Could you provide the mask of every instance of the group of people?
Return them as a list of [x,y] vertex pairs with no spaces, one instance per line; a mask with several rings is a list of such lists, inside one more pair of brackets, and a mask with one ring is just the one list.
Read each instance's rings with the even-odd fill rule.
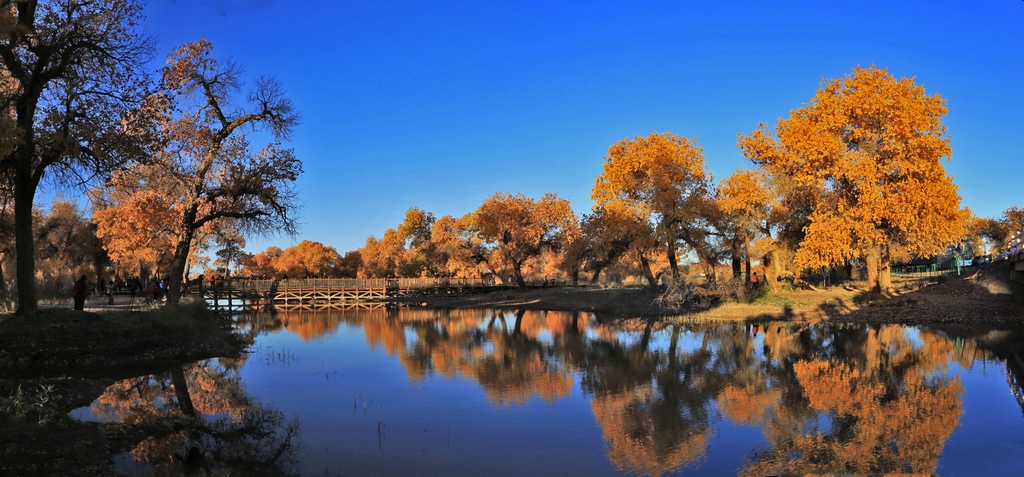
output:
[[[101,282],[99,285],[99,291],[107,296],[108,304],[113,304],[113,292],[128,291],[133,298],[143,290],[143,283],[137,276],[124,279],[112,279],[105,285]],[[83,275],[78,279],[74,283],[72,292],[75,310],[84,310],[84,305],[86,298],[90,295],[90,291],[87,281],[87,276]],[[153,285],[151,291],[153,300],[161,300],[166,296],[168,288],[169,277],[165,277],[161,279],[154,277],[152,281]]]
[[165,277],[158,280],[154,277],[153,281],[152,292],[153,300],[161,300],[166,296],[168,288],[169,277]]
[[111,279],[109,283],[109,290],[116,291],[126,290],[132,293],[133,295],[142,289],[142,283],[138,276],[121,279]]

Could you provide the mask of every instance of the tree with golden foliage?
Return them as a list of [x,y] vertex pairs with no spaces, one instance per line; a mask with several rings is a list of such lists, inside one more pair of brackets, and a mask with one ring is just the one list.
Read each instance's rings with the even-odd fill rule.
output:
[[584,215],[581,221],[579,238],[571,243],[566,252],[568,262],[577,262],[582,269],[592,273],[590,284],[596,284],[602,271],[627,256],[633,256],[639,264],[640,271],[651,287],[657,286],[657,278],[652,269],[650,257],[655,254],[658,247],[655,241],[653,228],[650,222],[638,216],[635,210],[619,201],[614,201],[602,206],[595,207],[591,214]]
[[473,277],[489,273],[496,274],[490,263],[491,256],[490,251],[484,244],[475,227],[475,215],[471,213],[458,218],[449,215],[443,216],[434,222],[431,229],[431,243],[434,266],[440,275],[450,277]]
[[364,246],[360,251],[362,263],[361,276],[370,277],[397,277],[402,259],[405,252],[402,241],[397,230],[389,227],[384,233],[380,240],[373,236],[368,238]]
[[808,223],[807,218],[820,193],[808,187],[799,185],[787,176],[770,173],[765,167],[754,170],[738,169],[718,185],[715,200],[724,217],[724,228],[732,249],[734,277],[738,274],[740,258],[746,258],[747,281],[750,273],[752,260],[759,259],[763,267],[764,285],[770,287],[790,269],[792,251],[796,250],[804,235],[803,230]]
[[751,267],[750,246],[752,240],[759,236],[771,236],[767,222],[770,212],[770,204],[773,199],[768,188],[764,185],[765,179],[759,172],[739,169],[721,182],[717,187],[716,200],[728,223],[731,232],[729,238],[733,262],[733,277],[739,277],[741,273],[740,261],[744,258],[747,272],[746,280],[750,280]]
[[990,219],[985,228],[985,234],[994,244],[997,248],[1004,249],[1008,241],[1012,239],[1015,235],[1024,231],[1024,209],[1015,206],[1011,206],[1005,210],[998,219]]
[[283,250],[274,265],[278,275],[282,275],[292,278],[335,277],[341,257],[334,247],[326,246],[322,243],[308,240],[304,240],[296,245]]
[[342,270],[344,259],[335,248],[315,241],[304,240],[295,245],[283,250],[275,246],[268,247],[265,251],[254,254],[244,263],[244,267],[240,273],[252,277],[285,278],[305,278],[328,277],[334,278],[346,276]]
[[1024,209],[1015,206],[1011,206],[1004,211],[1001,217],[1000,221],[1010,235],[1021,232],[1024,228]]
[[[163,198],[149,210],[153,213],[168,214],[163,226],[169,227],[173,252],[169,267],[168,302],[178,302],[189,256],[204,227],[213,227],[226,221],[244,233],[295,232],[295,197],[292,185],[302,171],[300,162],[290,149],[281,148],[280,141],[287,139],[298,118],[279,83],[267,78],[259,78],[246,96],[247,106],[232,103],[242,86],[241,69],[231,62],[222,62],[211,57],[212,45],[204,39],[176,48],[162,72],[160,91],[148,97],[144,109],[149,114],[156,137],[153,156],[146,166],[161,172],[163,178],[171,183],[167,190],[174,194]],[[252,152],[246,132],[268,131],[276,141]],[[147,184],[129,182],[126,196],[153,195]],[[126,210],[133,204],[132,199],[108,204],[115,209]],[[145,228],[136,232],[144,235]]]
[[398,236],[402,241],[404,252],[400,265],[399,276],[406,277],[414,277],[431,276],[437,274],[432,258],[431,235],[433,224],[436,220],[433,214],[416,207],[412,207],[406,211],[403,222],[397,227]]
[[116,171],[107,182],[95,195],[93,215],[93,221],[97,228],[97,234],[111,259],[122,270],[130,271],[129,274],[142,274],[142,270],[154,270],[169,265],[172,256],[177,232],[175,225],[178,220],[174,198],[183,194],[179,184],[164,173],[164,169],[154,164],[143,164]]
[[252,255],[244,264],[241,274],[252,277],[258,277],[273,278],[277,276],[277,271],[274,265],[283,252],[282,248],[275,246],[270,246],[265,250]]
[[396,227],[387,229],[380,240],[371,236],[360,251],[360,255],[363,262],[363,275],[371,277],[404,277],[411,278],[427,276],[435,276],[439,274],[434,259],[433,245],[431,237],[435,220],[434,214],[412,206],[406,212],[403,222]]
[[516,281],[521,288],[526,286],[521,269],[527,260],[538,255],[545,249],[559,249],[564,243],[563,234],[578,227],[577,220],[568,201],[551,193],[545,194],[538,202],[520,193],[514,196],[508,193],[496,193],[485,201],[474,214],[476,227],[482,239],[500,251],[512,269]]
[[830,474],[839,471],[855,475],[900,473],[933,474],[946,441],[961,421],[963,387],[958,377],[946,372],[955,355],[962,353],[949,337],[930,332],[908,333],[904,327],[879,325],[852,328],[840,325],[770,325],[764,331],[765,360],[756,359],[753,373],[733,372],[730,376],[746,381],[735,381],[718,397],[723,415],[734,422],[761,426],[770,446],[756,453],[738,473],[748,476]]
[[983,255],[987,253],[988,245],[986,242],[996,242],[988,238],[995,229],[995,220],[988,218],[978,217],[970,208],[966,208],[967,215],[964,242],[973,250],[975,255]]
[[633,209],[638,216],[650,222],[654,228],[656,241],[665,248],[673,274],[678,274],[677,248],[679,240],[691,247],[701,260],[712,266],[717,260],[717,255],[709,242],[709,233],[715,216],[709,175],[705,171],[703,151],[696,141],[670,133],[652,133],[647,136],[621,140],[611,146],[605,159],[603,172],[596,180],[591,196],[601,207],[617,201]]
[[796,257],[797,265],[807,268],[836,265],[853,258],[864,258],[868,267],[869,284],[875,292],[891,287],[890,266],[891,259],[905,254],[931,255],[963,236],[965,216],[956,187],[940,162],[952,153],[942,120],[947,111],[944,100],[937,95],[929,95],[910,78],[897,79],[884,69],[857,67],[847,76],[826,80],[810,102],[779,121],[773,133],[762,123],[751,135],[740,137],[740,146],[748,158],[773,172],[791,176],[799,183],[813,186],[823,191],[822,198],[815,206]]

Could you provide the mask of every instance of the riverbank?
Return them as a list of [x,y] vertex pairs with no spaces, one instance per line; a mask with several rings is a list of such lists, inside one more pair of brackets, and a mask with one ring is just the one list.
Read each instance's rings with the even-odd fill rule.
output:
[[864,282],[853,282],[826,288],[807,287],[800,289],[758,292],[740,299],[728,299],[708,307],[684,305],[680,308],[670,309],[658,304],[659,291],[648,288],[598,288],[574,287],[509,290],[477,295],[430,295],[414,297],[404,300],[404,305],[443,308],[486,308],[573,311],[590,312],[609,318],[663,317],[667,319],[689,318],[754,321],[760,320],[833,321],[877,323],[988,326],[1024,325],[1024,286],[1009,281],[1009,264],[1001,263],[977,268],[965,269],[961,275],[899,281],[894,292],[879,295],[868,292]]

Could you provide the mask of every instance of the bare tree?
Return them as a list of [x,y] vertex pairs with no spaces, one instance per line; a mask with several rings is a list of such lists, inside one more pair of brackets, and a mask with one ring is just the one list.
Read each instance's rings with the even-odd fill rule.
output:
[[[245,105],[235,104],[234,99],[243,86],[240,68],[231,62],[211,58],[212,44],[203,39],[176,49],[163,70],[159,92],[149,97],[144,108],[149,117],[156,142],[155,155],[147,164],[138,166],[139,172],[157,167],[163,171],[162,176],[170,184],[162,184],[173,232],[173,257],[169,268],[168,301],[173,304],[179,300],[190,254],[203,238],[227,224],[243,233],[295,232],[296,197],[292,186],[302,169],[292,150],[282,148],[279,142],[287,139],[298,118],[280,85],[274,79],[258,78],[245,97]],[[127,214],[109,213],[119,207],[130,207],[134,195],[151,193],[146,182],[130,179],[134,171],[129,168],[107,188],[129,188],[126,194],[108,194],[128,198],[120,203],[108,202],[108,213],[97,212],[96,219],[116,222]],[[266,130],[275,138],[273,142],[256,151],[251,150],[247,134]]]
[[5,113],[0,120],[0,169],[13,194],[14,211],[18,315],[33,315],[38,309],[34,279],[35,264],[32,211],[35,195],[44,176],[79,184],[93,173],[108,171],[128,156],[124,141],[130,132],[123,120],[145,83],[144,65],[151,57],[151,39],[134,31],[142,13],[142,5],[134,0],[0,0],[0,106]]

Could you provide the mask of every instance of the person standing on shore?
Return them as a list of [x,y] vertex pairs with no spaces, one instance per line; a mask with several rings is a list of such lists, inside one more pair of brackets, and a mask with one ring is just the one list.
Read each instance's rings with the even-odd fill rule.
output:
[[86,290],[86,275],[82,275],[79,280],[74,283],[73,290],[74,310],[84,310],[84,303],[87,295]]

